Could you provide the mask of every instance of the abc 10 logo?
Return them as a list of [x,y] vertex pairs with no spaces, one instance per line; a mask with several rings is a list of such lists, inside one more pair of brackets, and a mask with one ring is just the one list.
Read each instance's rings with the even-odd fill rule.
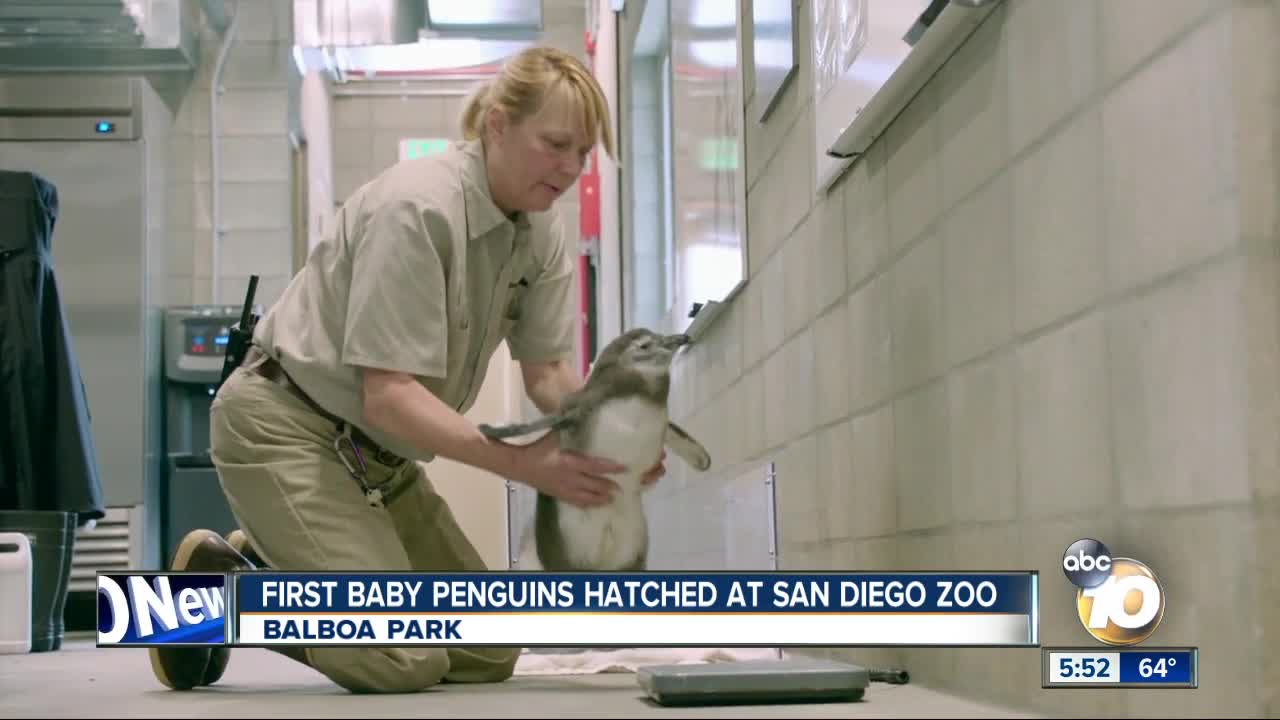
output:
[[1162,586],[1152,569],[1137,560],[1113,557],[1107,547],[1097,540],[1087,538],[1074,541],[1063,555],[1063,571],[1069,581],[1077,588],[1076,603],[1079,619],[1088,633],[1103,643],[1119,646],[1137,644],[1148,638],[1161,622],[1166,607]]

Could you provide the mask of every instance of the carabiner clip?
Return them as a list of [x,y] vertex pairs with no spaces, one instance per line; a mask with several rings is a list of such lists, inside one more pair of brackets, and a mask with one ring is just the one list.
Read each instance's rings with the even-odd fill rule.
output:
[[[370,488],[366,481],[367,475],[367,466],[361,450],[352,437],[352,429],[350,424],[343,422],[341,426],[341,430],[334,442],[334,448],[337,455],[349,473],[359,484],[369,504],[373,507],[383,507],[381,488]],[[356,465],[351,462],[343,451],[343,443],[344,439],[354,457]]]

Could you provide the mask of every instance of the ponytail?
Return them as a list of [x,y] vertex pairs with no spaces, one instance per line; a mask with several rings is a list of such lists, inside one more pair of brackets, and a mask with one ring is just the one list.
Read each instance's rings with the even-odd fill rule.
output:
[[493,81],[489,80],[482,83],[469,95],[465,103],[460,123],[463,137],[467,140],[475,140],[483,137],[486,112],[490,104],[489,93]]

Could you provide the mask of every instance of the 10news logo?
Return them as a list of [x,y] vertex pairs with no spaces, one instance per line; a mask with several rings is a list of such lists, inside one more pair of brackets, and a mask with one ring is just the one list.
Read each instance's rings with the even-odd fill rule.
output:
[[222,645],[227,641],[226,620],[227,581],[225,575],[197,573],[152,573],[124,574],[99,572],[97,576],[98,596],[98,646],[159,645]]
[[1063,571],[1069,581],[1078,588],[1076,600],[1078,616],[1086,631],[1097,640],[1110,645],[1121,646],[1134,645],[1148,639],[1161,622],[1165,607],[1163,588],[1155,574],[1146,564],[1130,558],[1114,557],[1102,542],[1084,537],[1069,545],[1063,557]]

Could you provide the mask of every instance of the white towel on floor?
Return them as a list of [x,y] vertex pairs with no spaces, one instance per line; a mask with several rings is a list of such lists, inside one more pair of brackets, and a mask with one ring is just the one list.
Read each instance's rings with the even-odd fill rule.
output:
[[527,649],[519,659],[514,671],[515,675],[570,675],[635,672],[638,667],[651,665],[768,660],[779,659],[778,650],[771,648],[630,648],[626,649],[595,650],[587,649],[579,652],[538,653]]

